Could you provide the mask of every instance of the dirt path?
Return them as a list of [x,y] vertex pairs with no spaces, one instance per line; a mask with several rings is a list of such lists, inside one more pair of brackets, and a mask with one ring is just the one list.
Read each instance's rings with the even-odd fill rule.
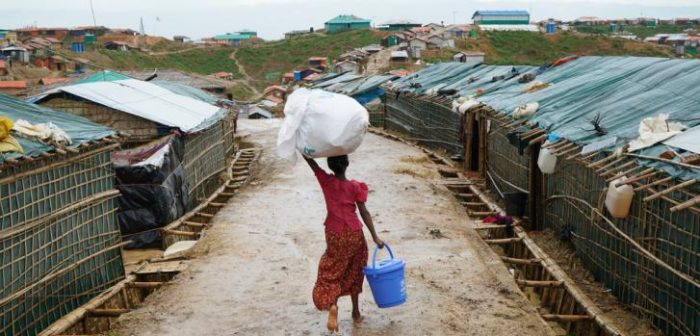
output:
[[395,47],[386,48],[372,55],[368,58],[366,72],[365,70],[365,75],[374,75],[381,74],[383,70],[387,68],[390,64],[391,52],[398,50],[398,46],[393,46]]
[[152,52],[147,53],[152,56],[157,56],[173,54],[179,54],[188,52],[194,50],[207,48],[204,46],[196,46],[194,47],[177,50],[168,51]]
[[[318,261],[325,247],[322,225],[325,210],[320,189],[308,167],[300,161],[295,167],[281,162],[274,153],[277,120],[254,121],[242,120],[239,128],[251,134],[248,138],[265,148],[253,182],[241,191],[214,219],[214,226],[197,246],[197,256],[187,272],[178,276],[175,281],[148,298],[143,307],[121,317],[116,330],[118,335],[325,335],[325,316],[314,308],[311,297]],[[381,238],[390,243],[396,254],[407,261],[408,303],[385,311],[375,307],[367,282],[360,301],[366,320],[357,328],[351,323],[349,298],[345,297],[339,301],[341,331],[346,335],[546,335],[553,334],[519,291],[494,253],[470,229],[463,210],[445,188],[415,176],[431,168],[432,162],[419,159],[423,154],[417,149],[370,134],[358,152],[352,155],[348,175],[367,182],[370,187],[368,207],[373,215]],[[446,237],[438,238],[429,232],[437,228]]]
[[234,50],[229,56],[230,59],[234,61],[239,71],[243,78],[235,80],[234,82],[241,82],[253,90],[255,94],[256,98],[249,100],[253,101],[258,100],[262,97],[262,93],[259,92],[257,88],[253,84],[254,80],[245,70],[245,69],[236,57],[236,52],[237,54],[238,49],[234,49]]

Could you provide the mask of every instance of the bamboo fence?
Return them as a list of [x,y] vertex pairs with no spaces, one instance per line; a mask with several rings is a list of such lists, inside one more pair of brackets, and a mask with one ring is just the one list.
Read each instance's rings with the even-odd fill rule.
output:
[[462,115],[451,110],[449,102],[439,98],[433,98],[408,94],[397,96],[391,92],[387,93],[385,115],[385,128],[407,134],[411,139],[429,148],[443,150],[453,155],[463,153],[462,136]]
[[80,154],[56,155],[1,169],[0,174],[0,322],[0,335],[34,335],[61,317],[119,281],[124,275],[120,248],[122,244],[115,214],[118,192],[114,190],[114,176],[110,160],[110,152],[117,146],[101,143],[97,146],[87,146]]
[[198,133],[188,134],[184,135],[184,150],[183,167],[185,171],[185,181],[189,188],[191,207],[199,203],[198,199],[205,199],[215,190],[220,186],[220,182],[219,175],[226,169],[226,159],[227,145],[231,146],[228,138],[234,134],[230,131],[229,124],[222,120],[211,127]]

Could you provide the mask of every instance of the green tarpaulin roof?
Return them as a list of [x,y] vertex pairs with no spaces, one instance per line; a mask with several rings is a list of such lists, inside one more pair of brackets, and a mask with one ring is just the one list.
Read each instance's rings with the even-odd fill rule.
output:
[[361,18],[354,15],[340,15],[326,22],[326,24],[339,24],[358,23],[369,23],[370,21],[371,20]]
[[[554,68],[515,67],[519,74],[509,79],[513,66],[468,65],[457,63],[437,64],[396,81],[393,88],[401,92],[428,93],[435,89],[455,89],[460,96],[477,95],[476,99],[501,112],[511,116],[516,107],[527,103],[538,102],[540,107],[530,120],[569,140],[579,144],[588,144],[614,136],[618,138],[618,147],[639,136],[639,124],[644,118],[657,116],[661,113],[668,114],[670,120],[679,121],[689,127],[700,125],[700,60],[691,60],[639,57],[582,57]],[[643,160],[642,164],[661,168],[682,179],[700,178],[700,170],[680,170],[672,165]],[[526,93],[525,89],[532,83],[519,83],[518,79],[525,73],[536,75],[535,81],[540,81],[552,85],[542,90]],[[600,113],[602,117],[601,125],[607,129],[608,135],[600,136],[591,131],[590,121]],[[639,152],[646,155],[656,155],[665,150],[665,146],[657,145]]]
[[131,79],[131,77],[124,75],[120,73],[107,70],[105,70],[76,81],[71,84],[76,84],[89,83],[103,81],[114,81],[118,80]]
[[[0,116],[5,116],[14,121],[22,119],[27,121],[32,124],[46,123],[51,122],[66,132],[71,138],[71,147],[75,147],[86,141],[101,139],[117,133],[112,129],[93,122],[85,118],[68,113],[54,110],[41,106],[23,101],[6,95],[0,94]],[[24,155],[33,156],[37,156],[42,153],[51,151],[55,148],[50,145],[20,137],[15,137],[23,148]],[[22,156],[19,153],[12,152],[0,154],[0,162],[3,162],[5,158],[16,158]]]

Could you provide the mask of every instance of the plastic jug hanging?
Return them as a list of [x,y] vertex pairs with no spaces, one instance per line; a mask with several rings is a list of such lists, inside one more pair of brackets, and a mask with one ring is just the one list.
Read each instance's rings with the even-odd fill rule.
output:
[[[546,174],[550,174],[554,173],[557,161],[557,158],[552,152],[549,148],[542,148],[539,153],[537,162],[538,166],[542,173]],[[544,144],[549,144],[558,141],[560,137],[554,133],[548,135],[547,140]]]
[[605,205],[609,213],[615,218],[626,218],[628,215],[634,195],[634,191],[632,186],[625,184],[626,185],[615,186],[620,182],[624,181],[627,177],[623,176],[610,182],[605,201]]

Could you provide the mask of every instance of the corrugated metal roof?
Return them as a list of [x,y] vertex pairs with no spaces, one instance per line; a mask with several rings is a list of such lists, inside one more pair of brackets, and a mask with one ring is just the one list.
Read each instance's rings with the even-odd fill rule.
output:
[[354,15],[340,15],[326,22],[326,24],[338,24],[357,23],[368,23],[372,21],[365,19],[364,19]]
[[96,103],[170,127],[176,127],[187,133],[199,131],[208,127],[222,117],[219,107],[204,102],[193,98],[177,94],[156,84],[133,79],[109,81],[87,83],[61,87],[45,93],[39,97],[38,102],[52,95],[63,92],[71,94]]
[[478,10],[474,13],[472,18],[476,17],[477,15],[488,16],[529,16],[529,12],[524,10]]

